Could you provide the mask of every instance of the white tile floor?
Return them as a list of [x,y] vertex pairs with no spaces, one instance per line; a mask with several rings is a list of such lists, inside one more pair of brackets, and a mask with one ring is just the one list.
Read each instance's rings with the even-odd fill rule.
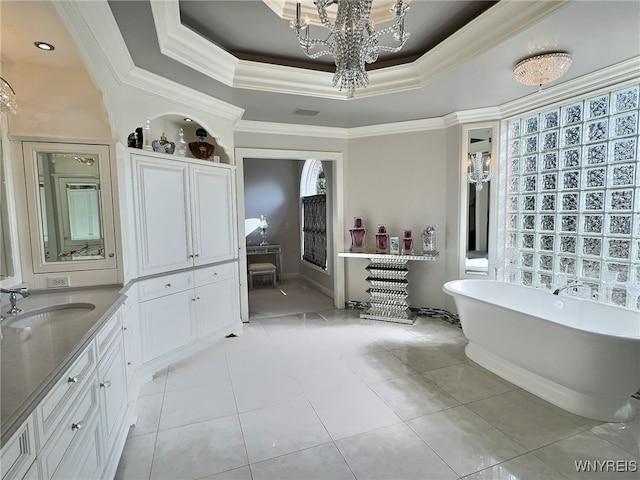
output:
[[151,383],[144,386],[139,402],[139,422],[131,429],[117,473],[118,479],[394,479],[503,479],[518,480],[590,478],[639,479],[639,472],[577,473],[575,460],[619,460],[618,469],[640,464],[640,417],[626,424],[609,424],[592,421],[567,413],[519,389],[469,361],[464,354],[465,339],[460,329],[439,319],[419,318],[413,326],[359,320],[356,311],[327,310],[315,313],[266,318],[246,324],[241,337],[227,339],[188,359],[159,372]]

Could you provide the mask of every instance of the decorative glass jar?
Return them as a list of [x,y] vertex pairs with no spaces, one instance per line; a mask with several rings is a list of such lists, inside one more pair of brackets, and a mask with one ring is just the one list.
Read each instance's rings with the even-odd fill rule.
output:
[[437,253],[436,236],[436,225],[429,225],[423,230],[422,235],[422,246],[423,254],[428,255],[432,255]]

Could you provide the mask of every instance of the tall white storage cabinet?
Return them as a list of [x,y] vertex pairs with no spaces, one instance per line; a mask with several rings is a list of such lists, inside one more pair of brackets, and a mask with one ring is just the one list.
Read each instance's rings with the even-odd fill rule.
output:
[[240,333],[242,326],[240,318],[235,166],[132,149],[128,149],[129,168],[130,176],[127,197],[133,208],[127,214],[133,221],[128,224],[135,237],[135,255],[128,257],[135,265],[133,277],[137,280],[138,316],[143,373],[147,374],[231,333]]
[[136,206],[136,216],[138,247],[138,275],[143,276],[197,266],[237,259],[234,169],[226,165],[191,161],[184,159],[179,160],[133,154],[133,181]]

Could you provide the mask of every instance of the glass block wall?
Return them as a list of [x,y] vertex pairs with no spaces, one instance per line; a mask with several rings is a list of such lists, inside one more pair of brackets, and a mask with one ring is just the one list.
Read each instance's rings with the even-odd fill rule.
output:
[[[638,146],[639,86],[633,85],[528,114],[506,121],[506,171],[501,176],[507,182],[503,223],[498,229],[505,237],[505,249],[512,261],[505,270],[506,280],[532,286],[556,287],[564,282],[567,276],[590,286],[594,297],[630,308],[640,309],[640,161]],[[618,272],[614,285],[612,278],[610,272]]]

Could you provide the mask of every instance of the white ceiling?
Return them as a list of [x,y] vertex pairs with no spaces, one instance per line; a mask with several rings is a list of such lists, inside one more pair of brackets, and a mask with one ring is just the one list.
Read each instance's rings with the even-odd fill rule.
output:
[[[496,106],[537,94],[537,89],[518,84],[513,78],[512,70],[515,63],[530,54],[551,50],[565,50],[573,54],[573,65],[566,75],[545,88],[553,87],[640,55],[640,1],[574,0],[570,2],[503,0],[472,21],[474,2],[414,0],[407,16],[407,27],[420,47],[408,43],[403,55],[418,55],[418,59],[402,65],[377,69],[371,73],[371,84],[349,100],[330,86],[331,73],[300,68],[282,67],[275,64],[303,60],[287,21],[281,19],[261,1],[191,1],[184,5],[186,27],[180,23],[180,5],[177,0],[154,2],[155,13],[147,0],[109,1],[110,10],[135,65],[242,108],[246,120],[342,127],[354,127],[439,117],[455,112]],[[50,3],[1,0],[0,5],[2,62],[44,62],[47,66],[72,67],[80,60]],[[38,51],[32,44],[37,40],[55,43],[56,51],[49,53]],[[285,60],[259,62],[261,55],[274,57],[280,45]],[[316,116],[294,115],[296,109],[320,111]],[[165,14],[164,23],[159,23],[158,8]],[[209,42],[217,34],[219,46]],[[10,79],[15,89],[20,79]]]

